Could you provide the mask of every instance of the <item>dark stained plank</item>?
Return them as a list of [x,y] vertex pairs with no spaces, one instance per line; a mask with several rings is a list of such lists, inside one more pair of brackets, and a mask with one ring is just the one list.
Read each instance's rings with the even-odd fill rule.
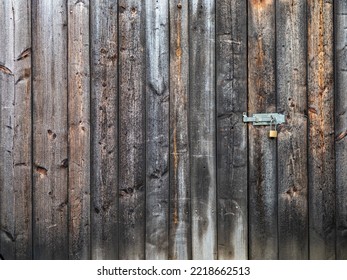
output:
[[90,1],[91,23],[91,28],[90,32],[91,40],[91,140],[91,193],[92,197],[91,216],[91,259],[118,259],[118,147],[118,89],[117,91],[118,82],[117,71],[118,55],[117,0]]
[[190,111],[189,124],[191,156],[190,158],[191,172],[191,182],[192,232],[192,259],[217,259],[216,187],[216,157],[215,100],[215,6],[213,1],[201,0],[194,0],[189,2],[190,36],[189,46],[190,52]]
[[168,259],[168,239],[169,185],[169,12],[169,1],[146,0],[146,67],[147,71],[146,76],[146,122],[146,204],[150,207],[146,207],[146,259]]
[[[248,124],[249,132],[249,259],[276,259],[278,256],[277,211],[276,149],[276,139],[269,139],[269,127],[259,126],[255,126]],[[275,73],[275,0],[249,0],[248,21],[248,86],[249,90],[248,101],[248,114],[272,112],[276,112]]]
[[67,146],[67,16],[66,1],[62,0],[54,1],[36,1],[32,2],[32,35],[33,55],[32,59],[33,67],[33,175],[33,246],[35,259],[68,259],[68,236],[67,205],[68,201],[67,188],[68,175],[67,170],[68,155]]
[[68,126],[69,154],[68,175],[69,173],[69,259],[90,259],[90,83],[89,79],[90,75],[89,50],[89,1],[69,0],[68,3],[68,102]]
[[242,113],[247,111],[247,2],[242,0],[237,1],[223,0],[217,0],[216,5],[216,44],[217,114],[217,174],[218,244],[218,259],[248,259],[248,215],[247,194],[248,190],[247,175],[247,127],[242,121]]
[[0,54],[0,81],[1,103],[1,125],[0,129],[1,141],[0,186],[0,252],[5,259],[32,259],[32,245],[31,192],[32,188],[31,173],[31,34],[30,1],[21,0],[16,2],[4,1],[0,3],[0,11],[1,15],[0,24],[1,31]]
[[276,3],[277,57],[277,100],[278,112],[286,115],[286,123],[279,127],[278,142],[278,183],[279,255],[279,259],[308,259],[308,223],[307,190],[308,186],[307,171],[307,128],[306,65],[306,47],[307,43],[306,36],[306,2],[297,0],[290,2],[282,0]]
[[335,162],[334,139],[334,81],[333,50],[333,5],[331,0],[309,0],[308,5],[308,103],[309,127],[308,163],[309,169],[309,226],[310,242],[309,246],[310,250],[309,254],[311,259],[335,259],[335,241],[336,237],[335,222]]
[[190,197],[189,138],[188,121],[189,99],[189,53],[188,20],[189,16],[188,11],[188,1],[175,0],[170,2],[170,98],[170,192],[169,257],[171,259],[191,259],[191,228]]
[[336,246],[336,259],[347,259],[347,175],[347,117],[346,119],[347,105],[346,93],[347,87],[347,51],[346,47],[347,43],[347,2],[343,1],[335,1],[335,28],[336,32],[335,39],[336,84],[335,119],[335,138],[336,160],[336,214],[337,235]]
[[145,193],[146,174],[145,147],[145,66],[145,11],[143,1],[137,0],[129,0],[131,1],[119,0],[119,7],[119,116],[119,259],[145,259],[145,202],[146,198]]

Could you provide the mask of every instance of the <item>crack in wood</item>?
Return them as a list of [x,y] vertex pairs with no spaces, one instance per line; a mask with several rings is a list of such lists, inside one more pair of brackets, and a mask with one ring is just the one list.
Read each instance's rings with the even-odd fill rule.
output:
[[337,136],[335,140],[338,142],[339,141],[340,141],[345,138],[347,134],[347,130],[345,131],[344,131]]
[[16,59],[16,61],[19,61],[24,59],[28,57],[29,55],[30,57],[31,52],[31,48],[28,48],[24,50]]
[[13,75],[12,71],[7,67],[3,65],[0,65],[0,72],[2,72],[8,75]]
[[16,240],[16,237],[9,232],[9,231],[2,228],[0,230],[1,231],[4,233],[5,233],[6,237],[7,237],[13,242],[17,241]]

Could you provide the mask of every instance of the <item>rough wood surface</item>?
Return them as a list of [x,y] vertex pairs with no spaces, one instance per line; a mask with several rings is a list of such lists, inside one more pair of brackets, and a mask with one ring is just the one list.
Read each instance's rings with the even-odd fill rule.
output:
[[347,107],[347,51],[346,47],[347,43],[347,2],[343,1],[335,1],[335,9],[336,13],[335,18],[335,32],[336,52],[335,56],[336,68],[336,81],[335,122],[335,138],[336,160],[336,208],[337,212],[336,221],[337,230],[336,251],[336,259],[347,259],[347,175],[347,121],[346,117]]
[[14,106],[15,98],[15,93],[14,86],[15,82],[14,71],[14,54],[13,47],[8,47],[14,45],[14,16],[11,3],[2,1],[0,5],[1,20],[0,18],[1,37],[2,39],[0,43],[1,50],[0,55],[0,88],[1,92],[0,133],[0,154],[1,158],[0,169],[0,222],[0,252],[5,259],[13,259],[15,254],[15,249],[13,245],[16,231],[14,223],[16,218],[15,214],[14,191],[13,193],[14,183],[13,173],[14,165],[13,167],[14,160],[13,156],[14,122],[15,110]]
[[308,67],[308,104],[309,126],[308,164],[309,168],[309,195],[310,259],[335,259],[335,172],[334,129],[334,81],[333,50],[333,3],[329,0],[309,0],[308,5],[308,55],[307,59]]
[[308,259],[308,230],[307,189],[308,185],[307,174],[307,132],[306,63],[306,47],[307,43],[306,36],[306,2],[282,0],[276,3],[277,49],[277,112],[281,113],[286,115],[286,123],[278,127],[279,132],[278,137],[278,204],[279,222],[278,226],[279,232],[279,259]]
[[32,245],[31,192],[32,187],[31,176],[31,62],[31,8],[30,1],[21,0],[13,2],[4,1],[0,3],[1,21],[0,19],[1,36],[0,49],[2,50],[0,56],[0,81],[1,103],[0,141],[1,145],[0,182],[0,251],[4,259],[32,259]]
[[170,1],[170,214],[169,218],[170,222],[169,233],[169,259],[191,259],[191,227],[190,196],[189,139],[188,122],[189,100],[189,53],[188,20],[189,16],[188,11],[188,1],[175,0],[177,1]]
[[119,0],[119,42],[120,48],[119,61],[119,153],[119,259],[145,259],[145,198],[146,181],[145,138],[145,62],[145,11],[143,1],[137,0],[129,0],[131,1]]
[[146,0],[146,67],[147,71],[146,76],[146,123],[146,205],[151,205],[146,210],[146,259],[168,259],[168,243],[169,179],[169,20],[168,16],[169,8],[169,1]]
[[68,154],[67,149],[67,19],[66,0],[56,1],[32,1],[32,35],[33,55],[32,59],[33,65],[33,182],[33,258],[38,259],[68,259],[68,234],[67,207],[68,201],[67,190],[68,186],[67,173]]
[[191,199],[192,215],[192,257],[195,259],[216,259],[217,255],[216,208],[216,163],[215,108],[215,6],[213,1],[203,0],[193,0],[189,2],[190,20],[190,109],[189,123],[191,158],[190,156],[191,180],[191,187],[192,195]]
[[216,5],[216,49],[217,109],[217,172],[218,246],[218,259],[248,259],[248,215],[247,194],[248,190],[247,175],[247,127],[242,121],[242,113],[247,111],[247,64],[247,5],[246,1],[217,0]]
[[118,78],[117,74],[118,52],[117,0],[103,0],[101,1],[91,1],[90,11],[91,13],[91,28],[90,32],[91,40],[91,140],[91,193],[92,197],[91,216],[91,259],[118,259],[118,108]]
[[[347,1],[317,0],[190,0],[58,0],[54,1],[2,0],[0,7],[0,259],[261,259],[347,259],[347,193],[346,180],[347,150],[346,89],[347,55],[346,51]],[[278,126],[278,140],[269,138],[269,127],[242,123],[242,114],[245,110],[247,114],[277,112],[286,114],[286,123]]]
[[[269,127],[259,126],[254,126],[250,124],[249,126],[249,259],[276,259],[278,255],[277,210],[277,197],[276,160],[277,156],[276,149],[276,139],[269,139]],[[272,112],[276,112],[275,75],[275,0],[249,0],[248,5],[248,80],[249,93],[248,98],[248,114]]]
[[70,259],[86,259],[90,258],[90,80],[89,45],[89,1],[69,0],[68,3],[68,102],[68,120],[69,160],[68,166],[69,182],[69,255]]

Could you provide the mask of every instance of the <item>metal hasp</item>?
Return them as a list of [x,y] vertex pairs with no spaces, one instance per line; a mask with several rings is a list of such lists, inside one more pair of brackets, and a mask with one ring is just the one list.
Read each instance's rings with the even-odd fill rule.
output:
[[253,122],[253,125],[258,125],[256,126],[263,125],[276,125],[280,124],[285,123],[285,115],[276,113],[261,113],[253,114],[253,116],[252,117],[248,117],[246,112],[244,112],[243,115],[243,122]]

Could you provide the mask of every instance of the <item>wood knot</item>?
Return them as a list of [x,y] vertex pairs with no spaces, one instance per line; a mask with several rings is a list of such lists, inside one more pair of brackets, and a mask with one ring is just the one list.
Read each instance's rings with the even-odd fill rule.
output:
[[56,137],[57,135],[55,133],[54,134],[52,130],[48,130],[47,132],[48,134],[53,140],[57,138]]
[[44,167],[36,165],[36,171],[39,175],[41,179],[42,178],[46,176],[47,176],[48,169],[47,169]]
[[61,161],[61,167],[63,168],[67,168],[68,166],[68,159],[67,158]]

